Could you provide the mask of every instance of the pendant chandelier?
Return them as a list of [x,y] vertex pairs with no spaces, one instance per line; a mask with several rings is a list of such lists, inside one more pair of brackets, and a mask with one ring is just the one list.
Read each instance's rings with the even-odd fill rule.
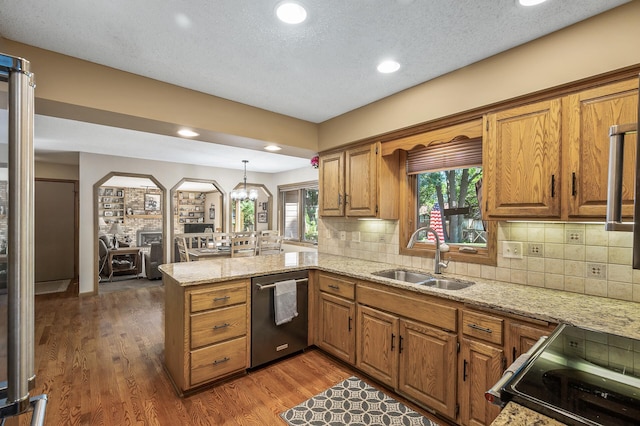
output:
[[244,182],[243,188],[231,191],[230,196],[232,200],[237,201],[241,201],[248,200],[255,201],[258,197],[258,191],[255,189],[251,189],[247,191],[247,183],[246,167],[249,160],[241,160],[244,164],[244,178],[243,182]]

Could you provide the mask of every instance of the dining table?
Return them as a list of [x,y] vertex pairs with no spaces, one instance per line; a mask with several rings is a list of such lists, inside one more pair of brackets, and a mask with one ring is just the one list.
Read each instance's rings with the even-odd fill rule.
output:
[[201,248],[191,248],[187,249],[187,251],[191,260],[202,260],[212,258],[231,257],[231,252],[229,247],[217,248],[208,248],[205,247]]

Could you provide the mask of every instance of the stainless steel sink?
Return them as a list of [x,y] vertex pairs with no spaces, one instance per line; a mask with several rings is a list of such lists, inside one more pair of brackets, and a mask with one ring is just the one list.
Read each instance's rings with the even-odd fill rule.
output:
[[389,270],[374,272],[373,275],[396,280],[440,289],[453,290],[460,290],[468,287],[474,284],[473,282],[444,278],[436,278],[431,275],[417,272],[410,271],[403,269],[396,269],[394,270]]
[[375,272],[371,274],[386,278],[412,283],[421,284],[434,278],[430,275],[416,272],[409,271],[402,269],[395,270],[390,270]]
[[450,290],[460,290],[468,287],[474,284],[474,282],[457,280],[453,279],[434,278],[419,284],[436,288]]

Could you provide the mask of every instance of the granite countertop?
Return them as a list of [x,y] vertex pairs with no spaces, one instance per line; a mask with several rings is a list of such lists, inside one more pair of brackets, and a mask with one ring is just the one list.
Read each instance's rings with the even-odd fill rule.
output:
[[491,426],[565,426],[565,424],[557,421],[535,411],[529,409],[513,402],[509,402],[503,409],[498,416],[492,423]]
[[441,275],[445,277],[474,281],[476,285],[460,290],[444,290],[378,277],[372,272],[400,268],[432,274],[432,271],[332,255],[305,252],[231,259],[230,258],[160,265],[160,270],[183,286],[197,285],[296,270],[315,269],[405,289],[499,311],[557,323],[563,323],[640,339],[640,305],[636,303],[586,295],[449,274]]

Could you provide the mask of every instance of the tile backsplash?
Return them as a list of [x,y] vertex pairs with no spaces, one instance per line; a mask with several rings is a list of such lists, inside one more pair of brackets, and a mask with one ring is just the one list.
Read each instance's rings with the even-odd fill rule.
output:
[[[498,250],[497,267],[460,262],[451,262],[445,272],[500,281],[631,301],[640,302],[640,270],[633,270],[631,266],[632,252],[632,234],[628,232],[605,232],[603,224],[520,222],[498,222]],[[430,270],[433,269],[433,259],[400,255],[398,241],[399,226],[397,221],[375,220],[360,220],[349,218],[320,218],[318,252]],[[523,258],[506,258],[502,255],[504,241],[522,243]]]

